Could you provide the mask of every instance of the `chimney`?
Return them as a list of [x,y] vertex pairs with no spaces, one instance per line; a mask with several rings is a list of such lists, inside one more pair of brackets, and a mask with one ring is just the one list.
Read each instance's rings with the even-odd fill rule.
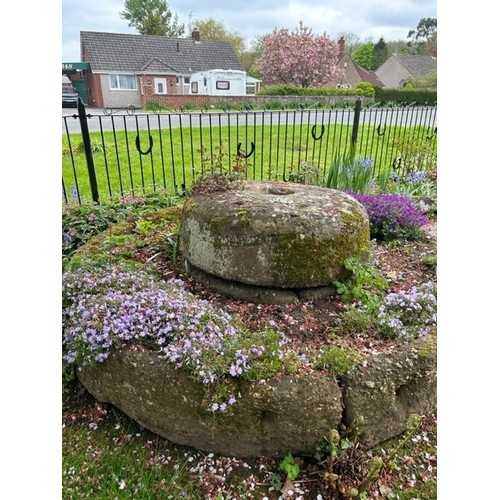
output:
[[199,29],[195,27],[192,31],[192,39],[193,39],[195,43],[200,43],[200,33]]
[[339,51],[341,55],[342,54],[345,52],[345,40],[343,36],[338,40]]

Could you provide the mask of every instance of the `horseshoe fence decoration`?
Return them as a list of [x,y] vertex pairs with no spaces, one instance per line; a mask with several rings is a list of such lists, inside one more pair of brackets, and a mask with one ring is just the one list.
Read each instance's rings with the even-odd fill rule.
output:
[[149,135],[149,147],[146,151],[142,151],[141,147],[141,143],[139,135],[138,136],[137,134],[135,144],[136,142],[136,147],[138,151],[141,155],[146,155],[150,153],[153,147],[153,139],[151,135]]
[[314,140],[320,140],[322,137],[325,131],[325,126],[323,125],[321,125],[321,131],[319,135],[320,136],[316,136],[316,126],[315,124],[312,128],[311,133]]
[[241,148],[242,144],[240,141],[237,146],[237,155],[239,158],[243,158],[247,159],[253,154],[255,150],[255,146],[254,142],[251,142],[251,149],[249,153],[248,154],[244,154],[241,152]]

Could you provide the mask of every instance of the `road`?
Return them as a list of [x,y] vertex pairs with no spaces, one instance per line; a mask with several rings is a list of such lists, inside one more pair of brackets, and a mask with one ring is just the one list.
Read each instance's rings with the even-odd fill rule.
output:
[[[135,130],[176,128],[180,126],[188,128],[212,127],[225,126],[270,125],[274,126],[299,124],[304,123],[320,126],[335,123],[340,123],[348,125],[353,123],[354,109],[335,109],[280,111],[230,112],[226,113],[222,112],[162,113],[156,114],[139,110],[132,114],[123,109],[113,110],[111,115],[106,115],[103,109],[93,108],[86,108],[89,131]],[[437,108],[433,107],[425,108],[413,108],[386,109],[370,108],[362,109],[360,124],[380,126],[390,126],[399,125],[406,126],[423,125],[433,129],[437,127]],[[80,133],[81,129],[76,108],[62,108],[62,133]]]

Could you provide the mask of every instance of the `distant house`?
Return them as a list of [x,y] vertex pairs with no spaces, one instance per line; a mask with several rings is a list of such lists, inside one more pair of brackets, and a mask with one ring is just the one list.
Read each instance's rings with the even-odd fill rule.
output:
[[[132,105],[139,108],[144,108],[148,100],[173,107],[183,104],[182,96],[190,95],[190,78],[193,73],[212,69],[233,70],[244,70],[233,49],[228,42],[201,39],[199,30],[194,29],[190,38],[174,38],[163,36],[156,36],[82,31],[80,34],[82,61],[89,64],[90,69],[84,73],[89,106],[123,108]],[[208,96],[198,96],[202,105]]]
[[339,52],[338,66],[343,72],[343,76],[324,85],[325,87],[344,88],[354,88],[358,82],[368,82],[374,86],[383,87],[382,83],[378,78],[374,71],[367,70],[363,68],[358,64],[354,62],[350,56],[345,50],[345,41],[343,37],[338,40]]
[[424,78],[437,69],[437,58],[429,55],[404,55],[392,54],[375,72],[378,78],[386,88],[402,88],[407,83],[412,80],[416,80]]

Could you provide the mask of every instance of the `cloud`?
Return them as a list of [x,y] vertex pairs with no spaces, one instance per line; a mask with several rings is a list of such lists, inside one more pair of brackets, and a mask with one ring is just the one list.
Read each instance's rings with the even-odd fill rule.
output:
[[[257,0],[250,2],[246,0],[212,0],[208,3],[197,0],[167,0],[169,8],[188,29],[189,23],[196,24],[196,20],[210,18],[223,21],[227,29],[239,33],[250,44],[256,37],[270,33],[276,28],[287,28],[293,32],[301,20],[317,34],[325,32],[334,39],[341,33],[354,33],[361,40],[384,38],[386,41],[406,39],[409,30],[415,29],[420,19],[427,17],[437,17],[437,0],[351,0],[348,4],[345,0],[317,1],[313,5],[307,0]],[[80,60],[79,51],[81,30],[128,33],[136,33],[118,15],[124,8],[124,0],[101,0],[92,3],[79,0],[63,0],[62,18],[63,60]]]

